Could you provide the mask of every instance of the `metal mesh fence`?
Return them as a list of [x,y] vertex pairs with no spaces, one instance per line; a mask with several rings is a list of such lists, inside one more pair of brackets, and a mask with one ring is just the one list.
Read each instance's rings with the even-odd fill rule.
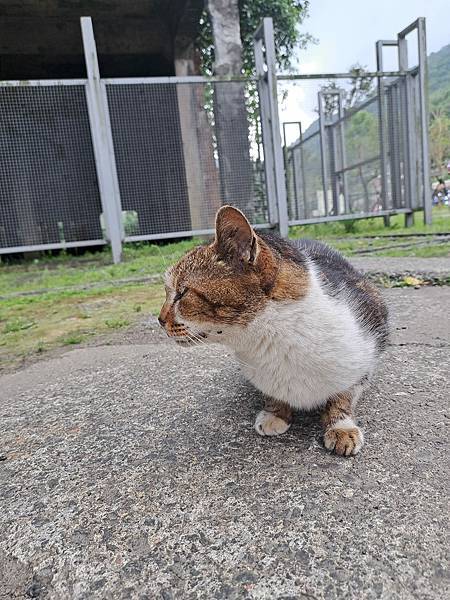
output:
[[[110,199],[104,188],[106,168],[99,159],[115,157],[126,241],[182,237],[212,229],[217,208],[228,202],[242,209],[254,225],[269,226],[265,170],[275,169],[270,142],[266,166],[261,135],[261,117],[255,82],[162,81],[142,80],[104,80],[110,120],[92,130],[97,134],[111,131],[113,146],[101,152],[96,141],[97,167],[101,175],[103,202],[106,209],[119,210],[118,197]],[[302,110],[305,114],[305,96],[315,100],[307,122],[289,121],[295,128],[290,140],[285,141],[284,153],[289,222],[371,215],[388,210],[408,211],[423,205],[424,166],[418,144],[421,133],[420,94],[417,75],[413,72],[404,77],[383,78],[379,97],[374,87],[367,96],[346,109],[331,99],[321,120],[316,111],[320,83],[302,98]],[[31,85],[0,84],[0,253],[42,248],[104,243],[104,225],[84,82],[72,81],[65,85],[58,82],[35,82]],[[276,211],[277,196],[270,205]],[[342,89],[334,88],[343,98]],[[113,164],[109,172],[114,179]]]
[[[381,211],[419,207],[423,192],[421,188],[421,158],[417,150],[420,133],[418,78],[412,76],[384,78],[379,92],[374,79],[368,91],[355,100],[355,92],[358,88],[355,81],[302,81],[294,86],[290,82],[282,85],[283,104],[292,95],[291,105],[281,110],[289,115],[289,126],[298,125],[290,139],[286,141],[284,151],[289,221],[363,214],[376,214]],[[302,101],[302,122],[293,120],[293,103],[299,97]],[[319,102],[322,102],[322,127],[319,112]],[[300,136],[295,133],[301,129],[305,132]]]
[[241,208],[253,223],[265,223],[267,219],[267,201],[263,175],[263,158],[259,141],[259,117],[257,103],[244,84],[233,82],[207,83],[127,83],[119,81],[107,83],[107,93],[122,206],[125,217],[124,223],[126,238],[149,237],[164,234],[188,233],[213,228],[216,210],[223,204],[229,203]]
[[[409,145],[411,156],[410,172],[412,175],[411,206],[415,209],[419,208],[422,204],[421,199],[424,198],[429,191],[425,189],[423,184],[424,180],[424,166],[421,155],[419,144],[414,142],[414,138],[410,134]],[[418,138],[421,138],[423,133],[422,128],[422,122],[420,118],[420,99],[419,78],[418,73],[414,73],[409,79],[407,83],[408,87],[408,109],[411,114],[411,118],[414,124],[413,127],[416,132]]]
[[340,168],[337,173],[341,189],[346,190],[347,196],[340,204],[339,212],[344,213],[346,208],[350,213],[365,212],[376,212],[383,209],[382,193],[380,146],[380,129],[378,99],[374,97],[360,107],[348,112],[340,123],[332,126],[335,138],[339,138],[341,131],[343,136],[343,141],[341,145],[337,144]]
[[387,186],[386,191],[386,203],[389,208],[400,208],[406,206],[406,171],[408,167],[406,160],[405,147],[407,142],[404,135],[407,135],[405,119],[398,118],[399,113],[406,116],[406,113],[402,113],[406,101],[405,96],[405,80],[394,79],[385,81],[385,94],[383,98],[384,106],[386,134],[386,142],[387,148],[385,149]]
[[88,241],[98,242],[103,239],[100,217],[101,206],[87,110],[84,84],[76,85],[22,86],[4,85],[0,89],[0,250]]

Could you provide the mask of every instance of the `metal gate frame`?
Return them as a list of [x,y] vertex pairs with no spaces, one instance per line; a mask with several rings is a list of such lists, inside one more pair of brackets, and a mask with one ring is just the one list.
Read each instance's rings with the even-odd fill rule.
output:
[[[338,127],[346,118],[341,96],[338,100],[338,116],[332,123],[339,133],[339,142],[342,164],[333,169],[331,185],[328,181],[327,165],[328,159],[328,125],[323,108],[323,100],[328,94],[339,96],[339,92],[318,92],[320,147],[323,191],[325,210],[325,215],[317,217],[289,219],[288,226],[384,216],[386,225],[391,215],[404,214],[406,227],[413,224],[414,211],[424,209],[424,224],[431,224],[431,214],[432,202],[431,198],[428,129],[427,66],[426,55],[426,27],[425,18],[419,18],[398,34],[397,40],[381,40],[376,43],[377,71],[363,73],[369,77],[376,78],[378,85],[380,156],[369,158],[367,162],[380,159],[382,180],[381,196],[383,209],[375,212],[363,212],[351,213],[345,191],[347,187],[345,173],[356,165],[346,165],[343,127]],[[386,118],[385,97],[388,84],[385,78],[391,78],[404,83],[401,92],[401,100],[404,137],[403,142],[406,152],[404,170],[407,175],[403,193],[405,206],[401,206],[399,196],[402,184],[399,168],[400,157],[393,152],[388,153],[388,143],[389,133],[386,129]],[[277,81],[294,81],[344,79],[352,79],[352,73],[323,73],[302,75],[280,75],[276,77]],[[334,210],[338,205],[336,179],[337,174],[343,176],[345,212],[341,214],[329,214],[328,197],[331,190]],[[383,71],[382,51],[385,46],[396,46],[398,50],[398,59],[399,67],[397,71]],[[418,42],[418,65],[409,69],[406,36],[417,30]],[[419,108],[419,128],[414,124],[415,117],[412,107],[413,90],[416,78],[418,82]],[[390,181],[395,189],[393,194],[394,208],[388,208],[388,182],[387,178],[388,166],[394,174]],[[421,168],[421,190],[420,195],[414,180],[419,157]],[[318,134],[312,134],[306,139],[302,133],[302,122],[289,122],[297,125],[300,131],[299,142],[302,151],[304,141]],[[373,96],[358,106],[359,111],[367,104],[374,102]],[[285,141],[285,160],[289,160]],[[278,200],[283,202],[283,196],[279,195]],[[286,178],[288,173],[288,166],[286,161]],[[300,170],[304,169],[304,165],[300,164]]]
[[[389,158],[386,151],[388,135],[385,125],[384,113],[380,115],[380,121],[383,210],[377,212],[351,213],[346,199],[344,214],[329,215],[328,205],[324,216],[313,218],[289,219],[285,162],[278,109],[278,81],[350,78],[351,73],[332,73],[305,75],[277,75],[275,47],[272,18],[265,18],[254,35],[255,77],[235,77],[231,78],[187,76],[177,77],[101,79],[91,17],[82,17],[80,21],[87,74],[87,79],[26,81],[26,86],[84,86],[101,203],[106,227],[106,236],[111,245],[114,263],[120,262],[122,255],[122,242],[128,241],[152,240],[212,234],[214,229],[203,229],[144,235],[125,236],[122,218],[122,209],[106,87],[108,85],[135,84],[181,84],[227,82],[256,83],[258,88],[264,159],[265,187],[268,204],[268,222],[254,226],[258,228],[277,228],[282,236],[287,237],[289,226],[323,222],[405,214],[407,226],[411,224],[414,210],[424,208],[426,224],[431,223],[430,173],[428,151],[428,122],[425,18],[420,18],[399,33],[396,40],[382,40],[376,43],[377,71],[366,75],[377,78],[379,96],[386,89],[385,77],[406,81],[405,91],[401,97],[405,123],[406,170],[408,177],[405,183],[407,206],[387,208],[387,171]],[[414,137],[414,116],[411,103],[412,93],[418,88],[421,130],[419,153],[422,165],[421,178],[421,197],[417,194],[413,176],[418,158]],[[4,248],[0,248],[0,254],[106,244],[106,240],[98,239]],[[324,201],[329,198],[326,168],[326,125],[322,107],[324,94],[319,94],[320,132]],[[406,36],[416,30],[418,35],[419,62],[417,67],[409,70],[406,41]],[[398,46],[399,70],[390,72],[383,70],[382,52],[384,46]],[[345,151],[341,153],[341,164],[334,167],[334,175],[341,174],[346,189],[346,166]],[[342,124],[346,114],[339,96],[338,119]],[[25,81],[0,82],[0,86],[23,86]],[[338,194],[332,184],[334,207],[338,205]],[[341,131],[339,145],[344,148],[343,126],[336,131]],[[300,142],[305,141],[299,122]],[[381,114],[384,109],[384,99],[379,104]]]

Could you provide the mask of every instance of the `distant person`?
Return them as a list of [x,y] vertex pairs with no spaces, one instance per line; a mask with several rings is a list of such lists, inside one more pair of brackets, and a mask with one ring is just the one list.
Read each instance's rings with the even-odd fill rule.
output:
[[[445,182],[442,178],[438,178],[438,182],[434,190],[433,197],[433,204],[437,205],[441,205],[446,203],[447,198],[447,194],[448,194]],[[450,162],[449,165],[450,167]]]

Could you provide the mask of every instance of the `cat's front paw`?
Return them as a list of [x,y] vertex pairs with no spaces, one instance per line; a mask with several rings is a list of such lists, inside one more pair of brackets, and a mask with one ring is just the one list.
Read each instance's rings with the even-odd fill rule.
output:
[[262,409],[258,414],[255,421],[254,427],[258,434],[262,436],[272,436],[279,435],[286,432],[290,427],[291,424],[287,422],[273,413]]
[[349,419],[345,419],[335,423],[326,430],[324,436],[324,444],[327,449],[341,456],[347,456],[356,455],[362,448],[364,441],[363,433],[359,427],[357,427],[355,423]]

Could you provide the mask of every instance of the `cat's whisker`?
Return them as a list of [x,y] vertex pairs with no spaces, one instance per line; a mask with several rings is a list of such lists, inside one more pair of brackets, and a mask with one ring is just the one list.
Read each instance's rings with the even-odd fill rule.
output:
[[[217,358],[223,357],[223,354],[217,349],[213,348],[207,343],[205,339],[201,338],[196,334],[191,331],[186,335],[192,343],[196,346],[204,346],[208,345],[209,351]],[[242,367],[245,367],[250,369],[255,370],[255,367],[239,359],[235,356],[231,357]]]

